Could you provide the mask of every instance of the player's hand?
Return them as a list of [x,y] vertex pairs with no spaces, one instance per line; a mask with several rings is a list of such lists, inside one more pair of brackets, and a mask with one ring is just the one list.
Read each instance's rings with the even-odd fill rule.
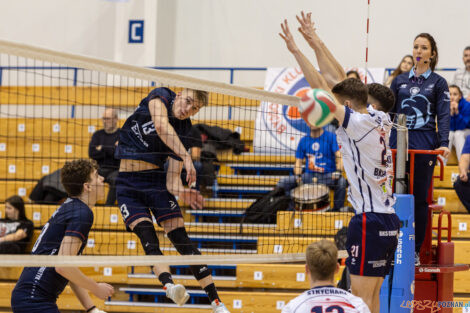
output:
[[300,26],[298,29],[308,43],[311,45],[319,44],[320,43],[320,39],[316,33],[316,30],[314,26],[314,22],[311,19],[311,13],[309,13],[305,14],[302,10],[301,13],[301,17],[300,17],[296,15],[296,17],[300,24]]
[[179,195],[180,198],[193,209],[202,209],[204,204],[204,199],[203,197],[198,190],[195,189],[185,188],[184,189]]
[[96,146],[95,148],[97,151],[101,151],[102,149],[102,145],[98,145],[100,146]]
[[470,95],[465,98],[465,99],[470,102]]
[[93,294],[99,298],[105,300],[110,297],[114,294],[114,287],[106,283],[98,283],[97,286],[96,290],[92,291]]
[[95,307],[96,308],[94,308],[90,311],[88,312],[91,313],[108,313],[106,312]]
[[450,154],[450,150],[446,147],[440,147],[434,150],[439,151],[443,151],[443,152],[442,156],[446,159],[448,158]]
[[186,181],[188,185],[188,186],[192,186],[196,181],[196,171],[191,158],[188,154],[183,160],[184,166],[185,168],[187,173],[186,177]]
[[291,53],[295,53],[299,51],[298,47],[297,46],[289,29],[287,20],[284,20],[284,23],[281,23],[281,28],[283,33],[279,33],[280,37],[284,40],[288,49]]
[[468,180],[468,178],[467,171],[462,171],[459,175],[460,180],[464,182],[467,182]]

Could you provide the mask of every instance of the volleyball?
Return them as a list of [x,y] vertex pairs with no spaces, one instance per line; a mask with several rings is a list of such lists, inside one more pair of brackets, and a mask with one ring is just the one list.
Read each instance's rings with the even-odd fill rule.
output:
[[310,89],[301,99],[301,105],[300,109],[302,118],[308,123],[314,126],[321,127],[325,126],[332,121],[334,117],[334,113],[336,109],[335,102],[334,98],[326,91],[322,89]]

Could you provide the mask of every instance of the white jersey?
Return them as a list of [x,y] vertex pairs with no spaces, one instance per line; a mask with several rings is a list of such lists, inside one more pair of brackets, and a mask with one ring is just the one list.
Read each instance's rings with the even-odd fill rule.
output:
[[395,199],[392,193],[393,173],[393,169],[392,154],[389,145],[389,136],[393,125],[388,115],[384,112],[375,110],[370,105],[367,109],[369,114],[358,113],[346,107],[343,125],[340,126],[336,132],[342,155],[344,167],[349,183],[348,200],[353,206],[357,214],[365,212],[386,213],[394,213],[394,207]]
[[282,313],[324,313],[328,312],[347,313],[370,313],[369,308],[361,298],[357,297],[346,291],[332,286],[324,286],[322,287],[316,287],[306,291],[291,301],[282,309]]

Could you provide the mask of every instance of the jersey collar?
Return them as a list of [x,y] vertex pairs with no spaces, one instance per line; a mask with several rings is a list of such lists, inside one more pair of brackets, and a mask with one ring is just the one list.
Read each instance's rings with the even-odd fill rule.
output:
[[[424,77],[424,79],[426,79],[430,76],[432,72],[430,68],[428,70],[419,76],[420,77]],[[414,67],[410,70],[409,74],[409,78],[416,77],[415,70],[414,72]]]

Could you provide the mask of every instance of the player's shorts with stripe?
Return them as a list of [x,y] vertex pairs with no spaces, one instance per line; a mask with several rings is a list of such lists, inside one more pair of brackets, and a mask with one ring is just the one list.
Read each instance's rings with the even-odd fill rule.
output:
[[157,170],[152,170],[133,172],[119,172],[116,182],[116,191],[118,204],[125,223],[126,227],[135,220],[143,217],[147,217],[151,219],[151,212],[159,225],[166,220],[174,218],[183,217],[176,198],[166,189],[166,171],[158,169]]
[[346,247],[349,256],[345,262],[351,274],[355,275],[379,277],[385,277],[389,272],[394,256],[397,245],[400,226],[400,220],[396,214],[391,214],[369,212],[358,214],[353,217],[349,223]]
[[60,313],[55,301],[35,298],[31,298],[31,292],[29,291],[18,290],[14,289],[12,293],[11,301],[11,305],[13,313]]

